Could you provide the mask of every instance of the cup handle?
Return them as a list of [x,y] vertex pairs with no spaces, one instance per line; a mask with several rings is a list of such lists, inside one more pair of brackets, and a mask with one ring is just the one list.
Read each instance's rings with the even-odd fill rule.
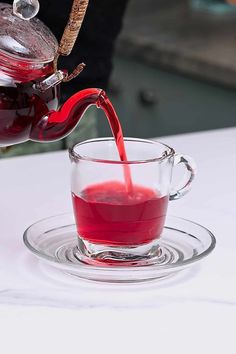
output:
[[184,177],[182,182],[170,192],[169,199],[170,200],[176,200],[180,198],[186,194],[190,189],[194,178],[196,173],[196,168],[194,160],[190,157],[186,155],[178,154],[177,153],[174,157],[174,166],[178,165],[182,163],[185,165],[186,169],[186,173]]

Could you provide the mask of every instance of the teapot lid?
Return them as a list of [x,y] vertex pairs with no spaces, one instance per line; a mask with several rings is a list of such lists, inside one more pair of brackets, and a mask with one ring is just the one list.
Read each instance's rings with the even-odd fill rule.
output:
[[0,3],[0,53],[4,54],[21,61],[28,62],[33,62],[38,64],[42,64],[50,62],[54,59],[58,48],[58,42],[53,34],[45,24],[35,17],[28,21],[14,15],[13,10],[11,5],[4,3]]

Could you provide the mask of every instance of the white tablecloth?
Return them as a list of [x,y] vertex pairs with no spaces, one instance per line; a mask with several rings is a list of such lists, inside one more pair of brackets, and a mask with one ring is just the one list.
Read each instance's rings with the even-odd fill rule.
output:
[[191,192],[181,200],[170,203],[169,213],[195,221],[209,228],[216,236],[217,246],[213,253],[201,264],[165,281],[154,281],[149,283],[132,285],[99,284],[71,278],[39,262],[25,247],[22,240],[22,234],[29,225],[42,218],[61,213],[72,211],[69,180],[70,163],[66,152],[60,152],[0,160],[0,167],[0,328],[1,338],[0,343],[1,353],[12,353],[18,350],[30,353],[56,352],[61,353],[70,350],[92,352],[128,352],[143,353],[149,350],[156,351],[191,353],[235,352],[234,342],[236,319],[236,190],[235,186],[236,174],[236,128],[168,137],[160,139],[175,148],[177,152],[187,153],[195,159],[198,167],[198,173]]

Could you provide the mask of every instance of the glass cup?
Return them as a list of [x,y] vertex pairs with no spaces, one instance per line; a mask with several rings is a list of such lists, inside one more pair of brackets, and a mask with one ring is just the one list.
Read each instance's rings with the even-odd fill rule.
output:
[[[73,206],[78,235],[78,251],[76,256],[84,262],[95,265],[128,265],[149,264],[161,257],[161,248],[159,244],[164,225],[169,200],[178,199],[189,191],[195,172],[194,161],[185,155],[176,154],[173,148],[156,141],[131,138],[124,139],[128,162],[121,162],[114,138],[104,138],[84,141],[74,145],[69,152],[72,164],[71,187]],[[179,187],[173,189],[172,182],[173,167],[179,164],[183,164],[187,170]]]

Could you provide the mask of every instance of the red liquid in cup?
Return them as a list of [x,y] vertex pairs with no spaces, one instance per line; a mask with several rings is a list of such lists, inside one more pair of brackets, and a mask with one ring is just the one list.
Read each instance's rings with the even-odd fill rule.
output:
[[[86,188],[78,195],[72,194],[74,210],[78,233],[80,237],[92,243],[113,246],[135,246],[148,243],[160,237],[164,224],[167,210],[168,200],[168,196],[161,196],[159,192],[143,186],[133,184],[130,168],[128,164],[120,165],[124,172],[124,182],[112,181],[91,185]],[[105,113],[110,125],[117,147],[121,161],[127,162],[127,159],[122,130],[118,117],[111,103],[105,95],[104,99],[100,106]]]
[[127,191],[127,187],[124,183],[113,181],[88,186],[79,196],[72,194],[74,210],[78,233],[82,238],[93,243],[114,246],[131,246],[145,244],[150,242],[159,237],[162,231],[166,214],[168,201],[168,197],[159,195],[156,191],[142,186],[136,185],[132,185],[133,191],[131,196]]

